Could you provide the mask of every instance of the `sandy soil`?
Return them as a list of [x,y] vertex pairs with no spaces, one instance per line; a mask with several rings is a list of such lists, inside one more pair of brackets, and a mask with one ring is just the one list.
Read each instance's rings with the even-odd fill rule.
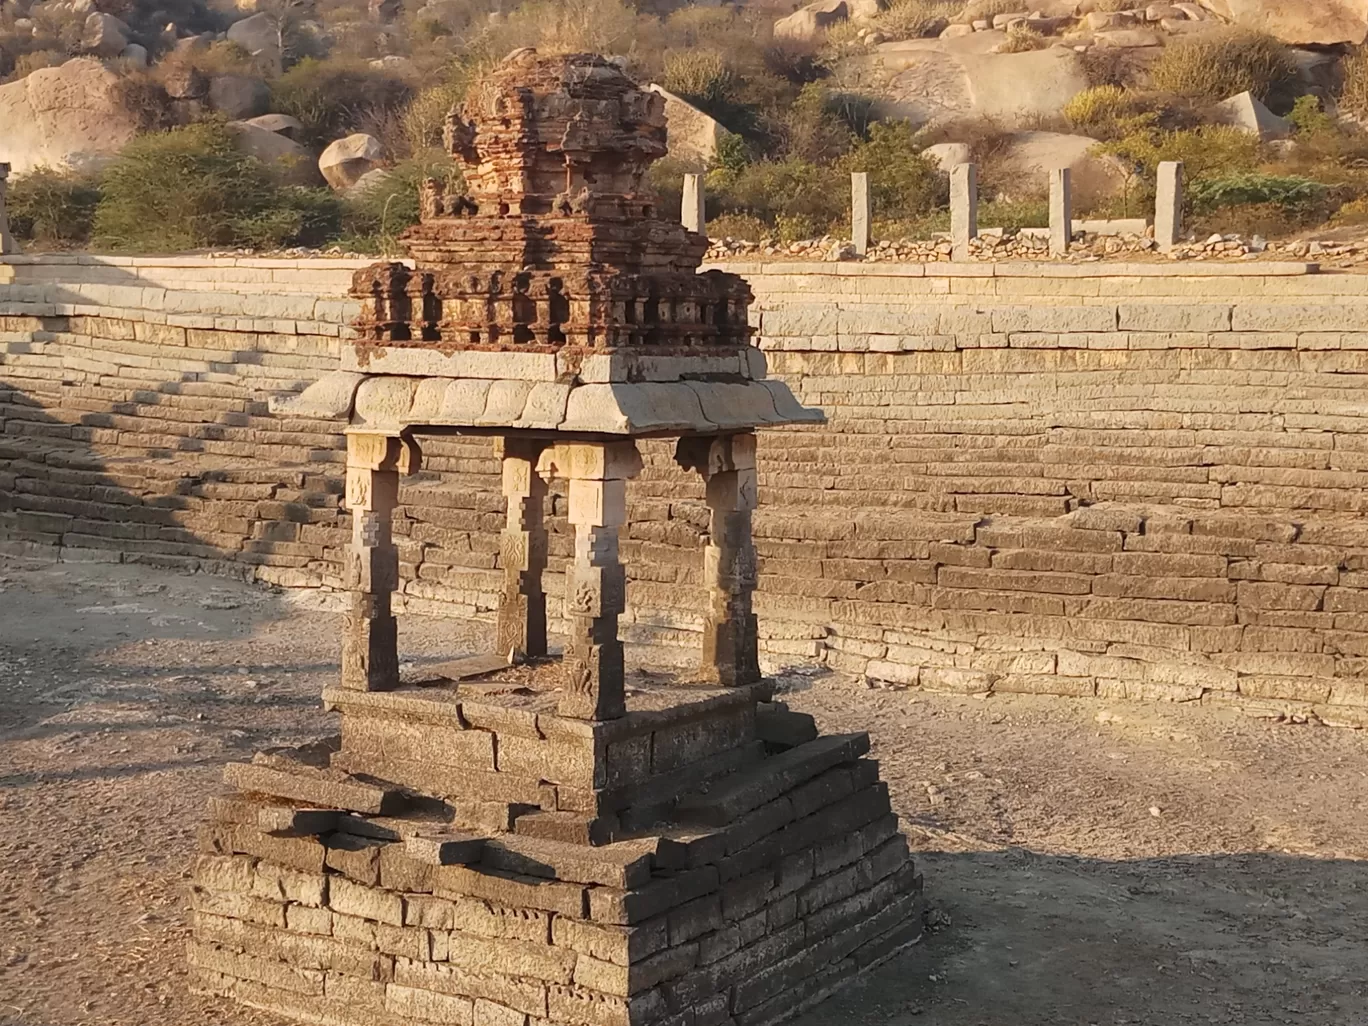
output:
[[[1363,814],[1368,738],[1356,732],[1264,723],[1231,711],[1028,697],[963,698],[861,689],[835,678],[789,675],[789,700],[833,730],[868,729],[924,872],[933,928],[922,945],[801,1019],[802,1026],[980,1026],[1031,1024],[1344,1024],[1368,1021],[1368,861],[1368,825]],[[334,672],[338,617],[242,584],[123,566],[37,565],[0,561],[0,1018],[5,1026],[274,1026],[278,1020],[188,995],[181,968],[185,875],[205,798],[216,791],[220,764],[267,744],[298,743],[332,731],[316,697]],[[401,627],[407,658],[452,656],[479,647],[480,627],[414,618]]]

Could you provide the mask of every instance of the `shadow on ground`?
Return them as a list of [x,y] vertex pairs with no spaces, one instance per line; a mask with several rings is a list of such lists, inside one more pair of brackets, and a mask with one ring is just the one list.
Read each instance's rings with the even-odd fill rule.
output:
[[927,880],[932,925],[924,942],[795,1022],[800,1026],[841,1023],[851,1026],[1017,1026],[1067,1024],[1170,1026],[1174,1024],[1344,1024],[1368,1021],[1368,966],[1361,941],[1368,926],[1368,863],[1354,860],[1316,859],[1268,853],[1180,856],[1122,861],[1040,855],[1021,849],[994,852],[924,852],[917,857]]

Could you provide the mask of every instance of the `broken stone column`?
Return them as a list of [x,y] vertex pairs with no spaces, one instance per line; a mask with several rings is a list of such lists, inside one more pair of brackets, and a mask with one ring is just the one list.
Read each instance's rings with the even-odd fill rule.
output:
[[634,441],[604,443],[570,443],[557,447],[556,458],[568,480],[568,522],[575,527],[575,543],[571,562],[566,571],[566,615],[569,622],[564,664],[566,690],[556,708],[560,715],[579,719],[602,720],[620,718],[625,711],[623,651],[618,635],[618,617],[625,609],[625,571],[619,560],[618,530],[627,521],[626,482],[638,474],[642,466]]
[[751,606],[757,577],[757,561],[752,536],[752,515],[757,499],[756,440],[753,432],[728,436],[680,439],[675,460],[685,467],[698,470],[706,482],[706,500],[710,513],[708,542],[704,554],[704,585],[707,591],[701,671],[703,677],[732,687],[759,681],[757,621]]
[[544,520],[544,510],[547,485],[536,466],[546,443],[521,439],[501,439],[499,447],[502,465],[502,489],[507,505],[507,524],[502,536],[500,550],[505,582],[497,618],[496,655],[539,658],[547,654],[546,597],[542,583],[547,557],[547,538]]
[[702,174],[684,174],[682,205],[682,223],[687,230],[701,235],[706,235],[705,206],[705,193]]
[[392,538],[392,517],[397,501],[399,474],[416,471],[413,450],[397,437],[356,433],[347,436],[346,504],[352,515],[353,535],[347,559],[346,584],[351,594],[344,628],[341,683],[344,687],[368,691],[390,690],[398,686],[397,625],[392,610],[392,595],[398,584],[398,554]]
[[862,256],[867,253],[871,239],[871,202],[869,190],[868,173],[864,172],[851,173],[852,211],[852,240],[856,254]]
[[8,179],[11,164],[0,162],[0,255],[13,254],[18,252],[18,247],[10,232],[6,202],[7,196]]
[[1158,165],[1157,173],[1154,236],[1160,251],[1171,251],[1180,240],[1182,228],[1183,183],[1183,162],[1167,161]]
[[951,191],[950,195],[952,260],[967,260],[970,256],[970,242],[978,236],[977,212],[978,198],[976,165],[972,163],[963,163],[955,166],[951,172]]
[[1066,255],[1071,241],[1072,235],[1071,172],[1069,168],[1057,168],[1050,171],[1049,216],[1049,242],[1050,252],[1055,255]]

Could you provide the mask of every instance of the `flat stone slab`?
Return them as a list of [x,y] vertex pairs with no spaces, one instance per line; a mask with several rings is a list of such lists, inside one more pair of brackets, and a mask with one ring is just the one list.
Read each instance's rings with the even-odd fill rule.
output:
[[509,377],[498,379],[377,374],[342,369],[324,376],[298,395],[271,399],[272,413],[348,422],[350,430],[394,435],[411,428],[513,429],[637,437],[656,435],[710,434],[792,424],[825,422],[821,410],[801,406],[786,384],[776,380],[723,377],[666,381],[558,382]]
[[370,814],[393,813],[404,803],[404,796],[399,790],[373,786],[354,779],[343,773],[325,770],[306,771],[304,766],[293,772],[268,766],[244,763],[228,763],[224,769],[224,782],[242,790],[324,806],[334,809]]

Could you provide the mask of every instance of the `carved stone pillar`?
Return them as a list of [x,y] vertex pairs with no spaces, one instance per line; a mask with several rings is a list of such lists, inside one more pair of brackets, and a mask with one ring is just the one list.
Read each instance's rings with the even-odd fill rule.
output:
[[621,717],[626,711],[622,645],[617,636],[618,617],[625,608],[625,571],[619,561],[618,529],[626,520],[626,482],[638,474],[643,464],[632,440],[608,443],[573,443],[557,446],[550,461],[559,475],[568,478],[568,522],[574,526],[576,535],[572,560],[566,571],[566,612],[570,632],[563,663],[568,685],[557,706],[561,715],[582,719],[603,720]]
[[0,255],[18,253],[18,247],[10,233],[6,202],[6,198],[10,168],[10,163],[0,162]]
[[386,690],[398,687],[397,625],[392,612],[392,594],[398,585],[398,554],[392,538],[392,515],[395,508],[400,474],[417,471],[417,450],[409,443],[396,437],[368,434],[349,434],[345,501],[352,514],[353,534],[346,569],[346,582],[351,594],[344,630],[341,683],[345,687],[361,690]]
[[757,562],[752,536],[752,513],[756,505],[757,484],[754,433],[716,437],[683,438],[677,445],[676,461],[687,469],[697,469],[706,482],[706,499],[710,512],[709,540],[704,553],[704,583],[707,593],[701,672],[704,677],[731,687],[759,681],[757,621],[751,604],[757,577]]
[[497,655],[519,654],[539,658],[547,653],[546,596],[541,583],[547,560],[547,536],[543,518],[547,485],[536,464],[547,443],[524,440],[501,439],[499,446],[502,463],[502,489],[507,503],[507,524],[501,539],[501,560],[504,572],[504,586],[498,612],[496,637]]

